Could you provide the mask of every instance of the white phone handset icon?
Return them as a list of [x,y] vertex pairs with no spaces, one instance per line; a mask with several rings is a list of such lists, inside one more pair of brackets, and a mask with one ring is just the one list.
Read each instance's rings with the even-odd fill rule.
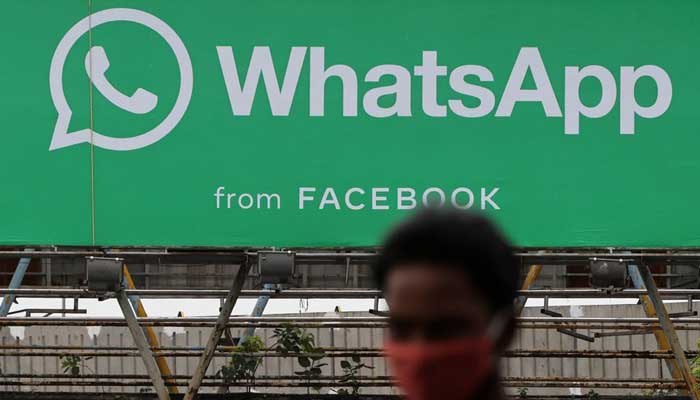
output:
[[105,73],[110,65],[108,58],[103,47],[99,46],[93,46],[88,52],[85,58],[85,68],[94,85],[105,98],[120,108],[126,111],[137,114],[144,114],[150,112],[156,107],[158,100],[158,96],[142,88],[138,88],[133,95],[128,96],[117,90],[106,78]]

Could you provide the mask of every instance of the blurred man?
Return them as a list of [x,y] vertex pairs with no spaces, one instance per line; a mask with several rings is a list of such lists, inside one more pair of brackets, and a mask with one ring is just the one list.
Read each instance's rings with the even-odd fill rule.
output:
[[389,330],[385,348],[394,375],[409,400],[446,400],[501,399],[506,397],[499,381],[498,366],[500,354],[510,342],[515,326],[513,307],[518,281],[518,264],[507,241],[491,222],[482,216],[453,210],[426,210],[397,227],[386,239],[375,267],[377,282],[384,291],[390,311]]

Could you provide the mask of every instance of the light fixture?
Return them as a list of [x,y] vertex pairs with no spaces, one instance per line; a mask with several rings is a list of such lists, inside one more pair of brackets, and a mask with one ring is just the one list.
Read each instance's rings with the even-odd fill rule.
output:
[[261,284],[283,284],[288,283],[295,278],[295,253],[290,251],[258,251],[258,260]]
[[86,257],[86,267],[88,290],[98,292],[113,292],[118,291],[122,286],[124,260],[119,258],[95,257]]
[[592,258],[590,262],[591,282],[591,286],[595,288],[626,288],[628,281],[628,266],[624,259],[608,259]]

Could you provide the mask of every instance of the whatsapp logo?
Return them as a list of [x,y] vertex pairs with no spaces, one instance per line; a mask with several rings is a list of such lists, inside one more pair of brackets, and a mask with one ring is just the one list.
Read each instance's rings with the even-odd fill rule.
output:
[[[49,148],[50,151],[82,143],[92,143],[100,148],[118,151],[125,151],[139,149],[157,142],[171,132],[181,120],[190,102],[193,86],[193,74],[191,61],[186,48],[176,32],[163,21],[151,14],[136,9],[114,8],[97,12],[86,17],[73,26],[62,38],[52,58],[50,69],[50,92],[58,116]],[[180,82],[177,98],[172,108],[165,118],[154,127],[146,132],[128,132],[129,136],[123,137],[110,136],[108,132],[100,133],[90,128],[68,132],[72,114],[72,110],[66,99],[63,84],[64,67],[69,53],[79,39],[97,26],[117,21],[125,21],[140,24],[154,31],[168,44],[178,63]],[[122,92],[110,82],[106,75],[111,63],[118,64],[120,59],[109,60],[107,49],[100,46],[92,46],[85,55],[85,71],[93,85],[95,95],[100,95],[115,106],[129,113],[138,114],[147,114],[154,110],[159,100],[158,94],[141,87],[131,94]]]

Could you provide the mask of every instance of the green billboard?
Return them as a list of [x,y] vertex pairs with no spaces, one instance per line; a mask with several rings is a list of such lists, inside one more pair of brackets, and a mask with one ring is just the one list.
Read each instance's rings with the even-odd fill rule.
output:
[[448,0],[431,2],[411,0],[60,0],[14,0],[3,2],[0,71],[0,106],[2,189],[0,200],[0,245],[209,246],[365,246],[377,244],[385,228],[423,204],[447,203],[491,214],[518,246],[700,246],[697,178],[700,167],[698,50],[700,1],[594,0],[585,2],[544,0]]

